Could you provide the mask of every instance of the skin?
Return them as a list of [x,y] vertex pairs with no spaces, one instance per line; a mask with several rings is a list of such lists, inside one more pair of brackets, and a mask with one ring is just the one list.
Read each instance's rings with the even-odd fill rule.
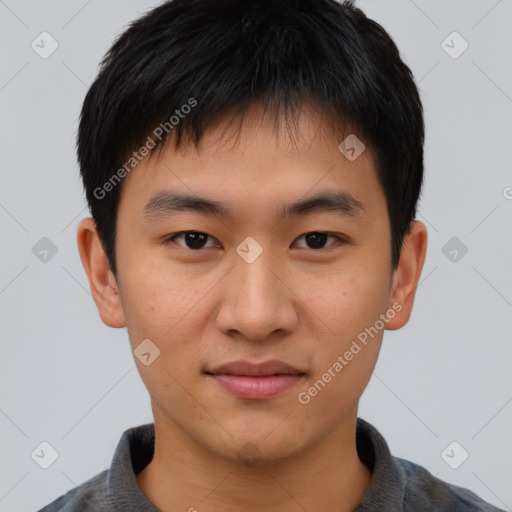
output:
[[[92,219],[82,219],[78,229],[78,247],[102,321],[110,327],[127,327],[132,351],[148,337],[162,351],[149,367],[134,359],[151,399],[156,435],[154,459],[136,478],[138,485],[152,503],[162,511],[268,511],[291,512],[308,510],[351,511],[359,505],[371,482],[371,472],[357,456],[355,433],[358,403],[375,367],[382,340],[383,329],[307,404],[299,403],[298,394],[309,389],[350,347],[357,335],[371,326],[395,303],[402,307],[386,324],[386,329],[399,329],[408,322],[426,253],[427,235],[425,225],[415,221],[404,242],[398,268],[391,268],[391,237],[385,197],[368,148],[352,163],[337,149],[340,141],[311,110],[305,109],[300,118],[300,136],[292,143],[283,128],[275,133],[271,120],[255,105],[239,130],[229,131],[222,119],[207,132],[198,150],[187,144],[180,152],[168,145],[158,157],[147,158],[124,180],[118,214],[116,246],[117,278],[111,272]],[[282,360],[306,373],[301,382],[275,397],[258,401],[235,397],[202,372],[238,358],[254,361]],[[237,213],[233,221],[195,212],[179,212],[148,219],[142,212],[153,193],[164,190],[187,192],[226,202]],[[275,214],[282,205],[325,190],[347,190],[364,205],[364,214],[353,216],[318,211],[305,216],[279,220]],[[184,236],[166,245],[165,238],[188,229],[210,235],[202,249],[189,249]],[[237,254],[236,247],[250,235],[264,250],[250,265]],[[321,231],[346,238],[344,243],[330,236],[321,249],[307,243],[304,234]]]

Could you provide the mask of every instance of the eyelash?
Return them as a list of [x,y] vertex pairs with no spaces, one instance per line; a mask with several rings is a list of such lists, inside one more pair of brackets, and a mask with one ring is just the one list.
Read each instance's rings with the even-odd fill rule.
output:
[[[335,243],[323,248],[315,249],[311,249],[307,247],[301,249],[309,249],[314,252],[327,251],[336,246],[343,243],[347,243],[347,239],[338,235],[326,232],[320,231],[312,231],[299,236],[298,238],[301,238],[307,235],[312,234],[321,234],[336,238],[337,240]],[[172,242],[175,243],[175,240],[179,237],[190,233],[194,233],[198,234],[205,235],[210,238],[214,239],[214,237],[203,232],[195,231],[181,231],[169,236],[164,240],[164,244],[166,245]],[[192,249],[187,247],[182,246],[178,244],[181,248],[194,252],[199,252],[205,248],[196,249]]]

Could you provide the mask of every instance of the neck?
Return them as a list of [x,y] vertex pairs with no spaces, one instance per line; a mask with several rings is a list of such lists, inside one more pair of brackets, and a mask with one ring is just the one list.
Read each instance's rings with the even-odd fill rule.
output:
[[232,512],[242,510],[250,510],[256,512],[293,512],[307,510],[321,510],[341,512],[351,512],[360,504],[371,481],[371,472],[358,457],[355,439],[356,413],[320,441],[303,452],[286,460],[268,462],[250,465],[224,458],[197,443],[171,422],[159,421],[155,415],[155,449],[153,459],[145,469],[136,475],[137,484],[149,500],[162,512],[169,512],[179,510],[194,512]]

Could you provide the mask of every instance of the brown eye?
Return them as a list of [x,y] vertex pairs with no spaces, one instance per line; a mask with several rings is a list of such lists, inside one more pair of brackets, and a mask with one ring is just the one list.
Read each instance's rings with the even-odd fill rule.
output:
[[177,233],[166,240],[166,242],[174,242],[179,239],[183,240],[183,244],[179,243],[177,244],[187,249],[196,250],[204,249],[208,238],[212,238],[208,234],[200,232],[192,231],[185,231],[183,232]]
[[325,246],[326,243],[329,238],[333,238],[338,240],[343,241],[340,237],[323,232],[311,232],[303,235],[298,239],[304,238],[306,243],[306,248],[318,250],[319,249],[324,249],[330,247],[335,244],[332,244]]

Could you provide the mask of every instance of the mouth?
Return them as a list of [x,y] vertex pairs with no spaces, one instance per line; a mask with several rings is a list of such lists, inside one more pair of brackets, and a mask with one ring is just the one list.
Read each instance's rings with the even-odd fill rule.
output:
[[224,389],[239,398],[245,399],[260,400],[268,399],[282,393],[299,383],[307,374],[292,366],[281,361],[273,360],[257,364],[246,361],[236,361],[222,365],[210,371],[206,371],[205,374],[216,381]]

